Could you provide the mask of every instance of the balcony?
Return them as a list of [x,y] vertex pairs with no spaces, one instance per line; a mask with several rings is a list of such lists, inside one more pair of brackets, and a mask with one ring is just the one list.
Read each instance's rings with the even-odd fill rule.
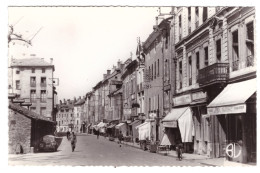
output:
[[201,87],[203,87],[216,84],[219,83],[226,83],[228,78],[229,73],[228,69],[229,65],[228,63],[216,63],[199,70],[198,78],[198,82]]
[[36,83],[35,82],[31,82],[30,85],[32,87],[36,87]]

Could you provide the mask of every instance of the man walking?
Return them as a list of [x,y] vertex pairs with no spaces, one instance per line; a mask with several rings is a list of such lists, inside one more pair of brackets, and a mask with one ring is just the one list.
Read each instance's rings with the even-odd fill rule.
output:
[[68,132],[67,130],[67,138],[69,141],[70,134],[69,130]]
[[99,133],[100,135],[99,128],[96,133],[97,133],[97,139],[99,139]]
[[73,131],[71,137],[71,142],[72,152],[74,152],[76,145],[77,139],[75,134],[74,133]]

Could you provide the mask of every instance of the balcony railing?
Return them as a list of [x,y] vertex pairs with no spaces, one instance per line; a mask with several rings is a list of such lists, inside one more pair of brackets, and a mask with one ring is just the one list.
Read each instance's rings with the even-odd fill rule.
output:
[[36,87],[36,83],[32,82],[30,84],[31,87]]
[[199,85],[202,86],[206,86],[215,84],[220,83],[226,83],[227,81],[229,72],[228,69],[229,64],[227,63],[216,63],[199,70],[198,81]]

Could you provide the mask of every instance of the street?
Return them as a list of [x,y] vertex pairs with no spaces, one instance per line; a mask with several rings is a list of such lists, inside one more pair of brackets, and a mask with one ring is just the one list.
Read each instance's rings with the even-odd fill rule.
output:
[[92,135],[83,135],[81,136],[77,136],[77,143],[76,148],[74,152],[71,151],[70,141],[64,138],[57,152],[36,153],[20,155],[9,155],[9,165],[49,165],[59,165],[82,166],[206,166],[192,161],[183,160],[181,162],[174,157],[165,156],[161,154],[152,153],[128,146],[123,144],[120,148],[116,142],[112,142],[102,136],[98,139]]

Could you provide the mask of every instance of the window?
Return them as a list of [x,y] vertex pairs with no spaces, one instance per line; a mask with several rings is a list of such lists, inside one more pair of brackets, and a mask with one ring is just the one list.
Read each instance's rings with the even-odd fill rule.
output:
[[154,67],[155,67],[154,74],[154,79],[156,79],[156,62],[155,60]]
[[36,102],[36,90],[31,90],[30,97],[31,102]]
[[46,87],[46,77],[41,77],[41,87]]
[[36,87],[36,77],[31,77],[30,80],[30,86],[32,87]]
[[189,65],[189,85],[192,85],[192,58],[190,55],[188,59]]
[[180,61],[179,64],[179,89],[183,88],[182,87],[182,61]]
[[30,111],[35,112],[36,112],[36,107],[30,107]]
[[246,43],[246,50],[247,48],[246,52],[247,54],[246,63],[246,67],[253,66],[254,66],[254,29],[253,22],[250,22],[250,23],[246,25],[247,33],[246,31],[247,36]]
[[31,72],[34,73],[35,73],[35,68],[32,68]]
[[192,33],[191,32],[191,7],[188,7],[188,34]]
[[208,65],[208,47],[206,47],[204,48],[204,52],[205,58],[204,56],[205,60],[204,65],[206,68]]
[[217,62],[221,62],[221,40],[220,39],[216,41],[216,54]]
[[182,18],[181,17],[183,16],[179,15],[179,40],[183,39],[182,38]]
[[151,70],[151,80],[153,80],[153,65],[152,63]]
[[195,28],[198,28],[199,24],[199,8],[197,7],[195,7]]
[[149,112],[151,109],[151,98],[149,98]]
[[235,71],[238,70],[239,62],[239,53],[238,38],[238,30],[237,30],[233,32],[232,35],[232,62],[233,60],[232,64],[232,68],[234,72]]
[[45,68],[42,68],[42,73],[45,73]]
[[158,77],[159,75],[159,58],[157,64],[158,65],[157,74]]
[[41,93],[40,98],[41,102],[46,102],[46,90],[41,90]]
[[16,74],[20,74],[20,71],[18,70],[16,70]]
[[196,79],[198,79],[198,75],[200,67],[200,56],[199,52],[196,52]]
[[152,77],[151,74],[151,70],[149,65],[149,80],[147,81],[150,81]]
[[204,23],[207,19],[208,18],[208,14],[207,7],[203,7],[203,21]]
[[20,87],[20,80],[16,80],[16,89],[18,90],[22,89]]

